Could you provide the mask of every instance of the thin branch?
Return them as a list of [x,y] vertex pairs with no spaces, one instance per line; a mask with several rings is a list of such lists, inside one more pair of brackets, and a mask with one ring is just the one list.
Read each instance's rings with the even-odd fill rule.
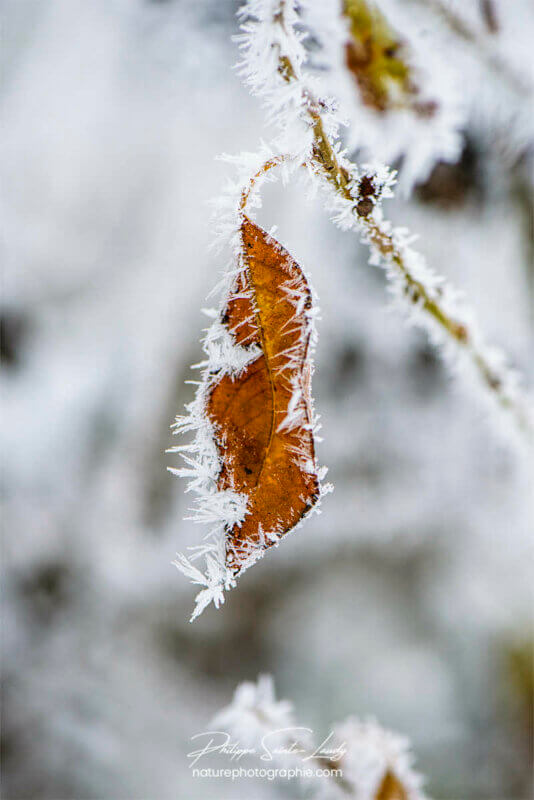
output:
[[[273,5],[276,11],[269,23],[278,31],[272,38],[271,48],[278,50],[278,74],[286,85],[300,86],[301,114],[314,136],[309,165],[313,172],[326,180],[351,214],[354,222],[363,234],[362,238],[379,256],[389,275],[401,281],[403,294],[416,311],[421,309],[431,333],[441,333],[443,341],[453,343],[457,351],[466,355],[479,378],[501,407],[512,413],[519,429],[531,440],[534,434],[530,406],[518,389],[518,375],[505,366],[504,358],[496,351],[487,349],[474,328],[467,320],[456,318],[447,308],[445,289],[449,289],[449,298],[458,294],[449,287],[444,287],[442,280],[418,263],[414,270],[413,257],[421,258],[408,248],[399,231],[375,212],[379,198],[375,187],[364,194],[361,189],[365,180],[373,187],[372,178],[355,181],[358,170],[340,151],[327,132],[324,119],[324,104],[318,101],[308,87],[302,82],[300,64],[294,62],[288,52],[301,46],[292,24],[287,23],[286,12],[295,15],[293,0],[283,0]],[[249,73],[247,81],[253,85],[253,78]],[[249,23],[243,30],[250,32],[252,28]],[[266,20],[260,20],[257,25],[265,24]]]
[[251,178],[247,186],[242,190],[239,205],[239,214],[245,214],[247,205],[251,193],[254,189],[257,181],[265,175],[270,170],[292,159],[290,156],[280,155],[272,158],[265,162],[261,167]]

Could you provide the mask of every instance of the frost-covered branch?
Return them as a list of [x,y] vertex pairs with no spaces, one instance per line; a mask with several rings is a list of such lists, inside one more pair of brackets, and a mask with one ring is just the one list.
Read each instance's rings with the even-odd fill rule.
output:
[[[328,735],[319,740],[308,727],[297,724],[290,701],[276,699],[272,677],[265,675],[259,677],[257,683],[245,682],[237,687],[232,702],[215,716],[211,723],[214,730],[222,730],[235,739],[236,744],[258,753],[271,752],[278,768],[292,769],[314,793],[313,796],[324,800],[339,798],[355,798],[359,800],[425,800],[421,776],[413,769],[414,759],[406,738],[383,728],[373,721],[361,721],[353,717],[335,725]],[[304,770],[297,767],[308,767],[306,777],[303,777]]]
[[[517,430],[532,437],[532,419],[516,373],[508,367],[502,352],[486,346],[472,313],[456,290],[430,269],[411,245],[413,239],[404,228],[396,228],[382,216],[382,200],[392,195],[395,175],[385,165],[357,165],[350,161],[340,143],[335,103],[322,98],[316,81],[302,72],[306,57],[295,0],[251,0],[240,12],[245,19],[239,39],[244,55],[240,70],[253,91],[264,99],[270,116],[278,125],[281,133],[272,147],[231,158],[239,172],[218,203],[217,239],[229,252],[229,262],[219,285],[219,306],[207,312],[212,321],[203,340],[204,359],[195,399],[176,420],[175,433],[194,433],[192,442],[171,449],[183,457],[186,466],[170,471],[189,480],[187,490],[197,494],[191,519],[211,525],[202,545],[192,547],[190,556],[179,555],[174,564],[200,588],[192,621],[212,602],[217,607],[224,602],[224,592],[236,585],[236,578],[319,508],[320,501],[330,487],[322,483],[326,471],[317,465],[313,441],[318,428],[310,392],[317,309],[312,302],[313,292],[303,270],[273,237],[253,224],[254,210],[261,205],[260,186],[272,178],[275,166],[285,182],[304,166],[312,187],[323,190],[327,207],[339,228],[355,230],[371,252],[370,264],[384,268],[393,297],[411,322],[424,328],[457,372],[460,368],[504,413],[501,418],[515,420]],[[232,397],[246,387],[242,403],[233,403]],[[290,483],[294,496],[283,485],[282,477]],[[261,408],[252,408],[247,392]],[[204,569],[197,568],[197,559],[205,559]],[[256,447],[242,447],[251,440]],[[284,430],[292,435],[286,442]]]
[[472,383],[486,389],[485,394],[512,417],[521,433],[531,438],[533,433],[531,404],[522,392],[518,373],[509,367],[502,351],[487,346],[471,310],[463,301],[460,293],[427,266],[423,257],[410,246],[414,239],[405,228],[396,228],[382,216],[381,200],[390,195],[395,176],[384,166],[359,168],[349,160],[340,143],[334,102],[320,97],[316,80],[302,73],[307,54],[302,44],[304,36],[298,29],[298,9],[304,4],[289,0],[249,0],[239,13],[243,19],[242,34],[238,38],[243,54],[240,70],[253,92],[263,98],[270,116],[278,125],[281,131],[279,142],[306,164],[313,180],[317,179],[326,190],[326,200],[336,222],[342,229],[354,229],[371,249],[370,263],[385,269],[395,302],[403,307],[411,322],[426,329],[430,337],[454,367],[470,374]]

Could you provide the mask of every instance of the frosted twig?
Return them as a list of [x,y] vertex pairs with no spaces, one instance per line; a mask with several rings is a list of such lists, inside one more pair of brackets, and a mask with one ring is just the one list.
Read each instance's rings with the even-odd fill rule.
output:
[[[395,176],[384,166],[362,171],[348,159],[339,142],[338,125],[332,101],[319,98],[308,78],[304,79],[302,68],[305,58],[301,34],[294,28],[298,21],[296,0],[249,0],[239,12],[244,21],[239,39],[244,56],[240,66],[246,82],[256,94],[263,96],[273,117],[282,129],[285,138],[295,122],[307,143],[298,153],[307,164],[311,175],[320,178],[323,185],[329,188],[328,204],[334,215],[334,220],[341,228],[357,230],[363,242],[371,247],[371,264],[385,268],[395,299],[408,307],[410,321],[426,329],[433,342],[442,347],[446,356],[457,367],[463,364],[472,368],[473,376],[501,408],[511,413],[519,430],[531,440],[534,432],[531,404],[521,391],[519,374],[509,367],[501,351],[487,346],[476,324],[473,312],[462,302],[460,293],[429,269],[422,256],[410,247],[411,239],[405,229],[395,228],[383,217],[380,200],[390,195]],[[268,57],[261,48],[267,48]]]

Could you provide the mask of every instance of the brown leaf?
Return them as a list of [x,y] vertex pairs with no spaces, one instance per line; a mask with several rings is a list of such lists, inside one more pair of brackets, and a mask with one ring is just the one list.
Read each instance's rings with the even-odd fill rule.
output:
[[308,513],[319,498],[319,483],[315,463],[310,387],[311,365],[309,360],[311,292],[300,267],[282,246],[245,216],[240,230],[243,247],[242,268],[231,291],[221,320],[239,346],[259,348],[260,354],[238,375],[226,374],[214,384],[208,396],[207,413],[216,433],[217,446],[223,465],[218,478],[218,488],[248,495],[247,513],[243,522],[226,530],[226,566],[236,575],[293,528]]
[[389,769],[385,774],[376,795],[375,800],[408,800],[408,796],[406,791],[401,783],[394,773]]
[[433,117],[437,110],[437,104],[431,100],[422,100],[414,71],[409,62],[406,44],[391,27],[387,19],[375,5],[367,0],[343,0],[343,13],[349,23],[349,38],[345,47],[345,62],[358,86],[363,103],[378,112],[385,112],[398,108],[409,108],[418,116],[428,118]]

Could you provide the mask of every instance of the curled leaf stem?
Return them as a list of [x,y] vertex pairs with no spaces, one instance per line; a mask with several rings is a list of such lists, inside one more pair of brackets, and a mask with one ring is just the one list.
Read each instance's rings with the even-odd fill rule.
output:
[[251,193],[255,187],[257,181],[263,177],[267,172],[283,163],[291,160],[291,156],[287,155],[280,155],[272,158],[265,162],[261,167],[250,179],[248,184],[243,190],[241,194],[238,210],[240,215],[244,215],[246,212],[249,199]]

